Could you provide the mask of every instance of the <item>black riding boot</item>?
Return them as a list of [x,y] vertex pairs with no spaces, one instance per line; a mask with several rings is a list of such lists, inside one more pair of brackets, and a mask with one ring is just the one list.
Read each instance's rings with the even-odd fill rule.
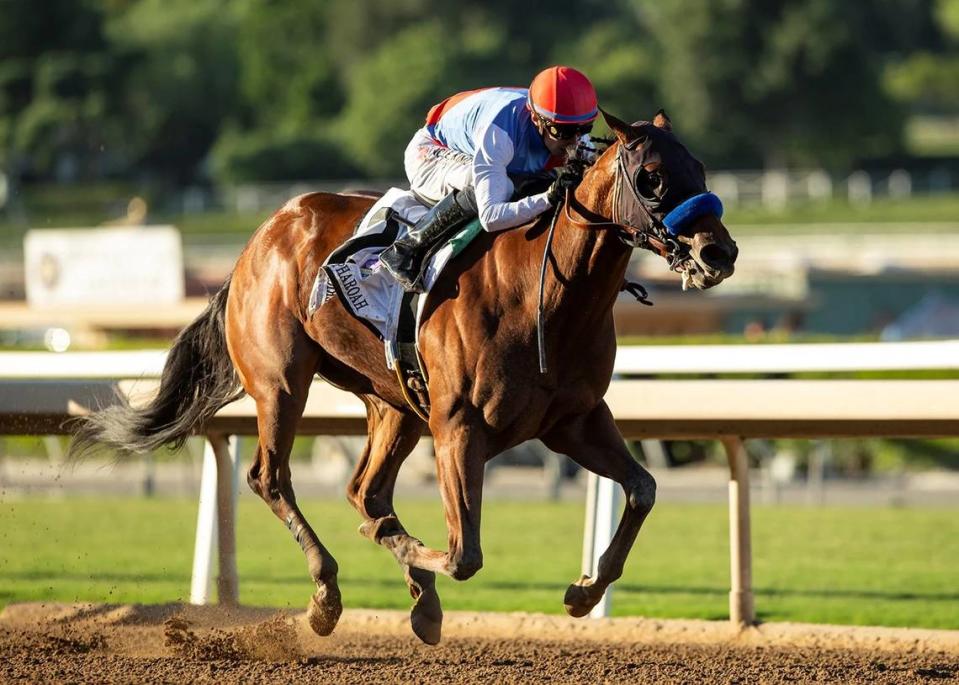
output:
[[422,283],[423,269],[426,259],[442,240],[459,230],[478,215],[468,193],[456,190],[445,197],[437,204],[403,237],[395,241],[392,246],[382,252],[379,259],[383,265],[407,291],[424,292]]

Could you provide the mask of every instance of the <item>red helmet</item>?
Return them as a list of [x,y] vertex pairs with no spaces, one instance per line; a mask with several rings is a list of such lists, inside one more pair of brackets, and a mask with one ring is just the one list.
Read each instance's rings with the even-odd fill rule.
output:
[[558,124],[585,124],[593,121],[598,116],[598,104],[595,89],[587,77],[578,70],[564,66],[553,66],[542,71],[535,77],[529,88],[528,105],[531,110],[545,120]]

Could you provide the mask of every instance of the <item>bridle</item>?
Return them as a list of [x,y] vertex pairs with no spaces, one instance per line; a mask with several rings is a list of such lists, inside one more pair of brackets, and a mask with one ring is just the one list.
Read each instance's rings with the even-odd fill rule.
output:
[[[664,224],[653,212],[647,200],[641,196],[630,181],[630,176],[626,161],[626,151],[635,149],[636,145],[645,139],[641,136],[624,144],[620,143],[616,155],[616,165],[613,187],[611,221],[582,221],[573,217],[569,208],[575,198],[568,191],[564,202],[566,220],[580,227],[592,228],[609,227],[616,231],[617,236],[627,247],[646,249],[657,253],[665,259],[671,270],[677,270],[689,257],[688,248],[672,237]],[[623,186],[628,187],[633,198],[644,214],[644,226],[636,226],[626,220],[625,201]]]
[[[581,221],[572,216],[570,208],[575,198],[568,188],[562,203],[556,206],[549,228],[540,273],[537,324],[537,337],[540,373],[547,374],[544,301],[546,271],[556,224],[561,211],[565,213],[566,220],[572,225],[587,228],[609,227],[616,232],[616,236],[628,247],[649,249],[665,258],[671,270],[680,271],[690,257],[688,248],[673,237],[663,220],[656,216],[648,200],[641,195],[630,180],[630,174],[626,162],[626,151],[635,149],[638,144],[646,142],[647,136],[640,136],[626,143],[621,143],[617,151],[612,200],[611,221]],[[623,189],[624,185],[628,186],[636,203],[642,210],[641,226],[637,226],[626,219],[629,214]],[[580,158],[574,158],[568,163],[580,165],[582,173],[591,164]],[[578,212],[584,217],[593,213],[583,206]],[[666,217],[667,222],[672,213]]]

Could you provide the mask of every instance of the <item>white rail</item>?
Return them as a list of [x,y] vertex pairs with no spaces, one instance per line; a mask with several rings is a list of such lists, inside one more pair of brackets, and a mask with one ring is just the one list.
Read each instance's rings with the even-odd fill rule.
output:
[[[755,437],[898,436],[959,436],[959,380],[614,380],[605,398],[624,436],[634,438],[720,438],[730,463],[731,620],[738,624],[753,622],[748,469],[742,439]],[[163,351],[97,353],[0,353],[0,433],[62,433],[64,420],[93,407],[110,403],[117,389],[132,396],[151,393],[167,355]],[[621,347],[616,358],[616,373],[622,377],[670,374],[843,372],[885,370],[959,369],[959,341],[907,343]],[[198,603],[208,601],[214,547],[219,548],[219,601],[230,603],[238,599],[233,544],[237,455],[227,436],[256,433],[255,407],[248,397],[223,409],[207,426],[211,447],[206,451],[191,598]],[[299,428],[302,434],[357,434],[365,431],[365,409],[356,397],[316,381]],[[590,574],[615,525],[615,483],[591,480],[583,571]],[[600,616],[608,612],[608,598],[596,611]],[[113,379],[141,379],[116,383]]]
[[615,359],[615,373],[626,376],[633,375],[731,373],[775,374],[780,373],[884,371],[946,369],[959,369],[959,340],[874,343],[753,344],[694,346],[676,345],[620,346]]
[[[948,369],[959,369],[959,340],[883,343],[827,343],[747,345],[655,345],[621,346],[617,351],[614,373],[620,376],[679,374],[743,373],[760,374]],[[0,352],[0,379],[74,379],[159,377],[166,358],[166,351],[160,350],[105,352]]]

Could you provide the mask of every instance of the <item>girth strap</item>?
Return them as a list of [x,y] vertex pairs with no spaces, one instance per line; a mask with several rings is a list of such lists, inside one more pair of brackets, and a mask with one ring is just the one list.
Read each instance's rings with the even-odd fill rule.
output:
[[427,374],[416,346],[416,311],[420,293],[406,292],[402,298],[398,325],[394,369],[404,398],[415,413],[425,421],[429,420],[430,406]]

